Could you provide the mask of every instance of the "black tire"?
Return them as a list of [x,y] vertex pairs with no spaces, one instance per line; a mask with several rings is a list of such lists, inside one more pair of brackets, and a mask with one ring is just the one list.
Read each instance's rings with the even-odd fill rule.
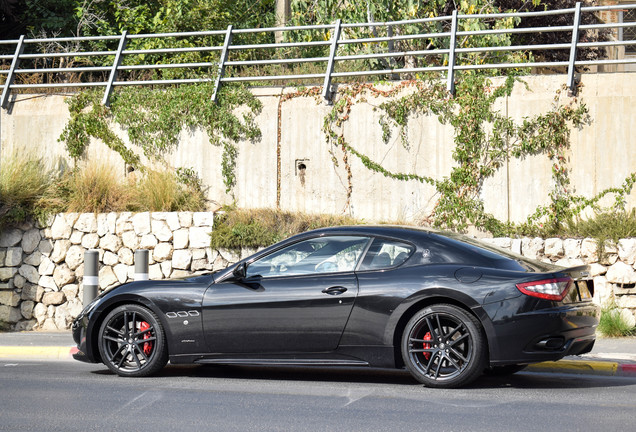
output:
[[164,331],[159,320],[153,312],[146,308],[135,304],[128,304],[117,307],[106,316],[99,330],[98,344],[102,362],[112,371],[121,376],[130,377],[142,377],[155,374],[165,366],[168,360],[168,350]]
[[528,366],[525,364],[509,364],[511,365],[495,366],[489,367],[484,370],[484,374],[490,376],[508,376],[516,373],[526,368]]
[[439,304],[429,306],[415,314],[407,324],[402,337],[401,349],[404,362],[407,368],[414,378],[428,387],[443,388],[454,388],[466,385],[480,376],[485,368],[487,356],[486,344],[481,325],[476,318],[458,307],[447,304]]

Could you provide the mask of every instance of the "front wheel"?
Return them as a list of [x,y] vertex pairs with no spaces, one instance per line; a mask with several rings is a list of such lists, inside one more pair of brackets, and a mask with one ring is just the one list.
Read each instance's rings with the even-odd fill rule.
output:
[[110,370],[121,376],[132,377],[141,377],[155,374],[164,367],[168,360],[167,346],[164,331],[161,324],[155,314],[145,307],[133,304],[118,306],[108,314],[100,327],[98,343],[102,361]]
[[401,350],[406,367],[413,377],[428,387],[445,388],[455,388],[468,384],[480,376],[484,369],[486,362],[486,343],[479,321],[473,316],[456,306],[445,304],[428,306],[413,316],[407,324],[402,337]]

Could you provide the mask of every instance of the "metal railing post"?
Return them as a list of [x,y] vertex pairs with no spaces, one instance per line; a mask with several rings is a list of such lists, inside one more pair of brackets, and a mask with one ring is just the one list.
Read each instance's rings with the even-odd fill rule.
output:
[[20,55],[23,53],[24,47],[24,35],[21,35],[18,41],[15,53],[4,85],[0,106],[5,109],[6,109],[10,92],[10,88],[13,82],[15,75],[15,69],[18,68]]
[[332,41],[330,49],[330,53],[327,66],[323,88],[322,96],[326,101],[331,102],[334,92],[331,91],[331,76],[333,72],[335,63],[335,58],[338,46],[338,42],[340,38],[341,28],[341,21],[339,18],[335,23],[334,28],[334,32],[332,36]]
[[221,79],[223,78],[225,71],[225,64],[227,61],[229,53],[229,47],[232,42],[232,34],[233,26],[229,25],[226,33],[223,48],[220,55],[219,64],[217,75],[215,82],[214,88],[214,92],[211,98],[212,102],[216,104],[218,97],[219,90],[221,85]]
[[581,2],[576,2],[573,24],[572,37],[572,41],[570,51],[569,63],[568,68],[568,79],[567,84],[570,91],[572,95],[576,95],[577,87],[575,80],[575,64],[577,53],[577,46],[579,38],[579,31],[581,11]]
[[449,46],[448,69],[447,76],[447,91],[452,94],[456,93],[455,92],[454,74],[455,60],[456,36],[458,23],[457,10],[453,10],[452,14],[451,29],[450,39]]
[[134,264],[135,268],[134,279],[137,280],[149,280],[149,250],[145,249],[141,249],[134,252]]
[[122,53],[126,46],[127,40],[127,32],[128,31],[124,30],[121,36],[120,42],[115,57],[111,71],[102,102],[102,105],[106,106],[110,106],[110,98],[112,91],[113,86],[115,81],[117,77],[118,69],[121,64],[123,57]]
[[83,288],[83,303],[84,307],[97,297],[99,283],[98,278],[98,266],[99,250],[94,250],[89,250],[84,253],[84,265]]

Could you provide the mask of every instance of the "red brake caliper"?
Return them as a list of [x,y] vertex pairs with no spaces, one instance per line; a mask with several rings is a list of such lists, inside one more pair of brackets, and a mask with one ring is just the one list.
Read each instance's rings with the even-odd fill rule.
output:
[[[152,351],[152,342],[148,342],[144,343],[143,348],[144,354],[149,355]],[[139,326],[139,331],[142,332],[147,330],[150,329],[150,325],[146,322],[142,321]],[[151,337],[149,333],[145,333],[147,334],[144,334],[143,339],[148,339]]]
[[[426,342],[428,341],[432,342],[431,333],[429,332],[427,332],[424,337],[424,341],[425,341],[423,345],[423,349],[430,349],[431,347],[430,343]],[[426,359],[427,360],[429,360],[431,356],[431,353],[427,352],[424,352],[423,355]]]

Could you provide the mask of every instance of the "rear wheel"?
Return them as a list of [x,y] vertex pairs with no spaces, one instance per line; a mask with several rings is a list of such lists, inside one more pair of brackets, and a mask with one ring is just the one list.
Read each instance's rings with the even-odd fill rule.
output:
[[407,324],[402,337],[401,350],[406,367],[415,378],[428,387],[447,388],[454,388],[468,384],[481,375],[484,369],[486,360],[486,345],[479,321],[473,316],[456,306],[445,304],[439,304],[427,307],[416,314]]
[[100,328],[98,341],[101,358],[105,365],[112,371],[121,376],[134,377],[142,377],[156,373],[164,367],[168,360],[167,346],[163,329],[157,317],[148,309],[139,305],[130,304],[117,307],[106,316]]

